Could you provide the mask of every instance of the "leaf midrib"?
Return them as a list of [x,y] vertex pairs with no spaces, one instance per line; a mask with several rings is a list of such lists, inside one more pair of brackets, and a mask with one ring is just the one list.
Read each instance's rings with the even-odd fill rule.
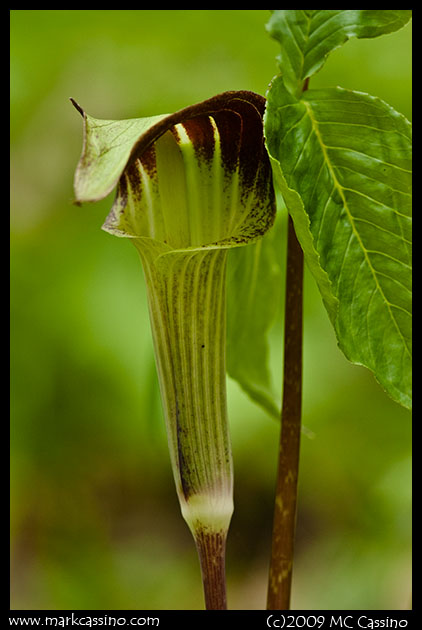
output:
[[402,341],[406,352],[410,355],[404,336],[399,327],[391,309],[392,306],[397,307],[388,301],[382,288],[378,280],[376,270],[374,269],[362,240],[356,227],[354,218],[348,206],[343,187],[338,180],[335,171],[328,154],[326,145],[324,143],[319,129],[318,122],[315,118],[309,102],[302,100],[312,125],[312,129],[317,139],[322,151],[324,159],[331,176],[334,186],[337,190],[342,200],[344,208],[348,216],[352,230],[360,246],[367,264],[370,270],[374,280],[376,288],[381,295],[389,313],[391,319]]

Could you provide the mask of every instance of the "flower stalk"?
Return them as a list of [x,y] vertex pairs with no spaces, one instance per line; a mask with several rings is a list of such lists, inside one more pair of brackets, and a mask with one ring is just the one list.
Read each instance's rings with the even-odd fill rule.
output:
[[296,236],[293,221],[289,215],[288,220],[288,231],[286,277],[286,299],[284,333],[284,369],[282,411],[276,488],[275,495],[272,538],[272,544],[267,596],[267,610],[290,610],[290,605],[294,554],[300,449],[302,393],[302,355],[303,331],[303,253]]
[[74,102],[84,119],[84,148],[75,175],[76,202],[93,201],[103,198],[117,185],[117,196],[103,227],[109,233],[130,239],[138,250],[144,271],[158,376],[165,419],[171,463],[182,514],[194,537],[200,559],[206,609],[225,609],[227,605],[225,585],[225,545],[233,507],[233,467],[227,415],[225,345],[226,307],[226,263],[229,249],[250,243],[261,237],[272,225],[276,213],[270,163],[264,145],[262,119],[265,103],[264,97],[248,92],[228,92],[170,115],[120,121],[107,121],[91,118]]

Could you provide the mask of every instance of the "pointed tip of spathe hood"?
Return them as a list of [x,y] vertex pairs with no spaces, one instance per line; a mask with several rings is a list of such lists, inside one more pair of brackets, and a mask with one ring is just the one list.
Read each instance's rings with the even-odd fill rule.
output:
[[76,201],[81,203],[97,201],[105,197],[116,185],[123,171],[132,161],[136,159],[160,136],[173,126],[195,117],[203,115],[209,115],[224,110],[234,110],[242,117],[252,115],[255,110],[255,120],[262,119],[264,113],[266,101],[265,97],[250,91],[227,91],[173,113],[137,119],[128,119],[119,121],[96,119],[89,116],[81,106],[71,97],[71,103],[84,119],[84,138],[82,154],[76,170],[74,185]]
[[75,108],[81,115],[83,118],[85,114],[85,113],[83,109],[76,101],[76,100],[71,97],[69,97],[69,99]]

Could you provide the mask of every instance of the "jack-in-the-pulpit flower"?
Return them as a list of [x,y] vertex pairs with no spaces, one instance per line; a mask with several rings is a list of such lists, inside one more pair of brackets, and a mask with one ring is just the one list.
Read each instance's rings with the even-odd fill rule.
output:
[[207,608],[220,608],[224,599],[224,557],[226,536],[233,510],[233,469],[227,417],[225,351],[225,276],[227,253],[230,248],[248,244],[262,236],[272,225],[275,215],[275,203],[270,164],[264,144],[262,119],[266,99],[253,93],[243,91],[224,93],[174,114],[119,121],[93,119],[74,103],[84,118],[84,147],[75,175],[76,202],[96,201],[104,197],[117,185],[117,196],[103,227],[108,233],[131,239],[140,254],[147,288],[150,318],[173,473],[183,516],[188,524],[196,542],[201,563]]

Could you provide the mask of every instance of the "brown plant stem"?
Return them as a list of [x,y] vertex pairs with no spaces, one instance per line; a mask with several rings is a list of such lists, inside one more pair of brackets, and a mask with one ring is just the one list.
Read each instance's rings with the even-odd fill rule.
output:
[[226,537],[225,532],[211,532],[204,530],[196,533],[195,540],[198,552],[201,568],[202,577],[206,610],[227,610],[225,568],[225,559]]
[[292,219],[289,215],[288,225],[285,320],[284,331],[284,378],[278,470],[274,512],[272,546],[267,599],[267,610],[289,610],[291,589],[295,529],[301,424],[302,378],[302,347],[303,325],[302,317],[303,303],[303,251],[297,239]]

